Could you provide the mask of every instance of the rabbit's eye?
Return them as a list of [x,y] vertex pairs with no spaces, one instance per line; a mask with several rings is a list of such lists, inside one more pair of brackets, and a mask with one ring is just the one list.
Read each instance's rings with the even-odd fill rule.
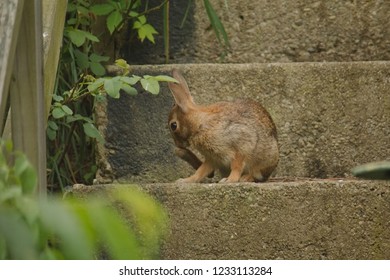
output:
[[170,125],[171,130],[174,131],[177,129],[177,123],[176,122],[172,122]]

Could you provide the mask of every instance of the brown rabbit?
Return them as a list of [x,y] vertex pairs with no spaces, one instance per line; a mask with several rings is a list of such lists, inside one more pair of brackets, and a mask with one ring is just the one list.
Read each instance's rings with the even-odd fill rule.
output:
[[[252,100],[239,100],[232,102],[220,102],[205,106],[195,104],[185,80],[178,70],[174,69],[172,75],[180,84],[169,82],[168,84],[175,100],[175,104],[170,112],[168,124],[176,146],[176,154],[183,159],[191,164],[196,170],[195,174],[187,178],[178,180],[178,182],[199,182],[218,169],[225,178],[220,181],[233,182],[244,181],[253,182],[266,181],[278,164],[279,156],[276,127],[269,113],[259,104]],[[187,148],[193,148],[203,155],[205,159],[203,163]]]

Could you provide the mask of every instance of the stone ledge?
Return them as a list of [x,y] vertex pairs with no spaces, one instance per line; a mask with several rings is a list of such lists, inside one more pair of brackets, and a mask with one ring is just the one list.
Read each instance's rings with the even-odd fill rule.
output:
[[[308,180],[289,182],[275,182],[259,184],[154,184],[140,185],[141,188],[161,202],[168,212],[170,219],[170,234],[162,249],[162,259],[390,259],[390,181],[339,180]],[[74,196],[87,198],[89,194],[99,192],[103,194],[110,187],[129,187],[125,185],[78,186],[73,188]]]

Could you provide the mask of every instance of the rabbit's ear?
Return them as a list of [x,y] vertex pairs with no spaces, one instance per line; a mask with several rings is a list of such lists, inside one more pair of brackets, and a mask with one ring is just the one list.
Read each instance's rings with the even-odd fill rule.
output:
[[193,107],[194,105],[193,99],[191,95],[187,84],[184,78],[177,69],[173,69],[172,74],[173,78],[175,78],[179,83],[179,84],[171,82],[168,82],[168,85],[177,105],[185,112],[187,112],[189,108]]

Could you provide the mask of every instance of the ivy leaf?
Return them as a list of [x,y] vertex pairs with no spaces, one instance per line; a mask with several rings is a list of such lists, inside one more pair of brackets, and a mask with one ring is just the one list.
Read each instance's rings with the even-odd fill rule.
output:
[[149,24],[144,24],[146,25],[142,25],[138,30],[138,34],[141,41],[142,43],[146,37],[150,42],[155,43],[154,37],[153,34],[158,34],[158,33],[154,28],[154,27]]
[[118,11],[117,10],[113,12],[107,17],[107,27],[109,30],[110,34],[112,34],[116,28],[118,28],[121,23],[123,19],[123,18],[122,14]]
[[144,15],[139,17],[138,16],[138,20],[142,26],[143,25],[146,24],[146,16]]
[[100,143],[104,143],[104,140],[100,133],[95,126],[91,123],[87,123],[89,122],[83,124],[84,131],[86,135],[92,138],[97,139]]
[[149,78],[149,79],[142,78],[140,82],[141,82],[142,87],[147,91],[148,91],[154,95],[157,95],[159,93],[160,87],[158,81],[154,80]]

